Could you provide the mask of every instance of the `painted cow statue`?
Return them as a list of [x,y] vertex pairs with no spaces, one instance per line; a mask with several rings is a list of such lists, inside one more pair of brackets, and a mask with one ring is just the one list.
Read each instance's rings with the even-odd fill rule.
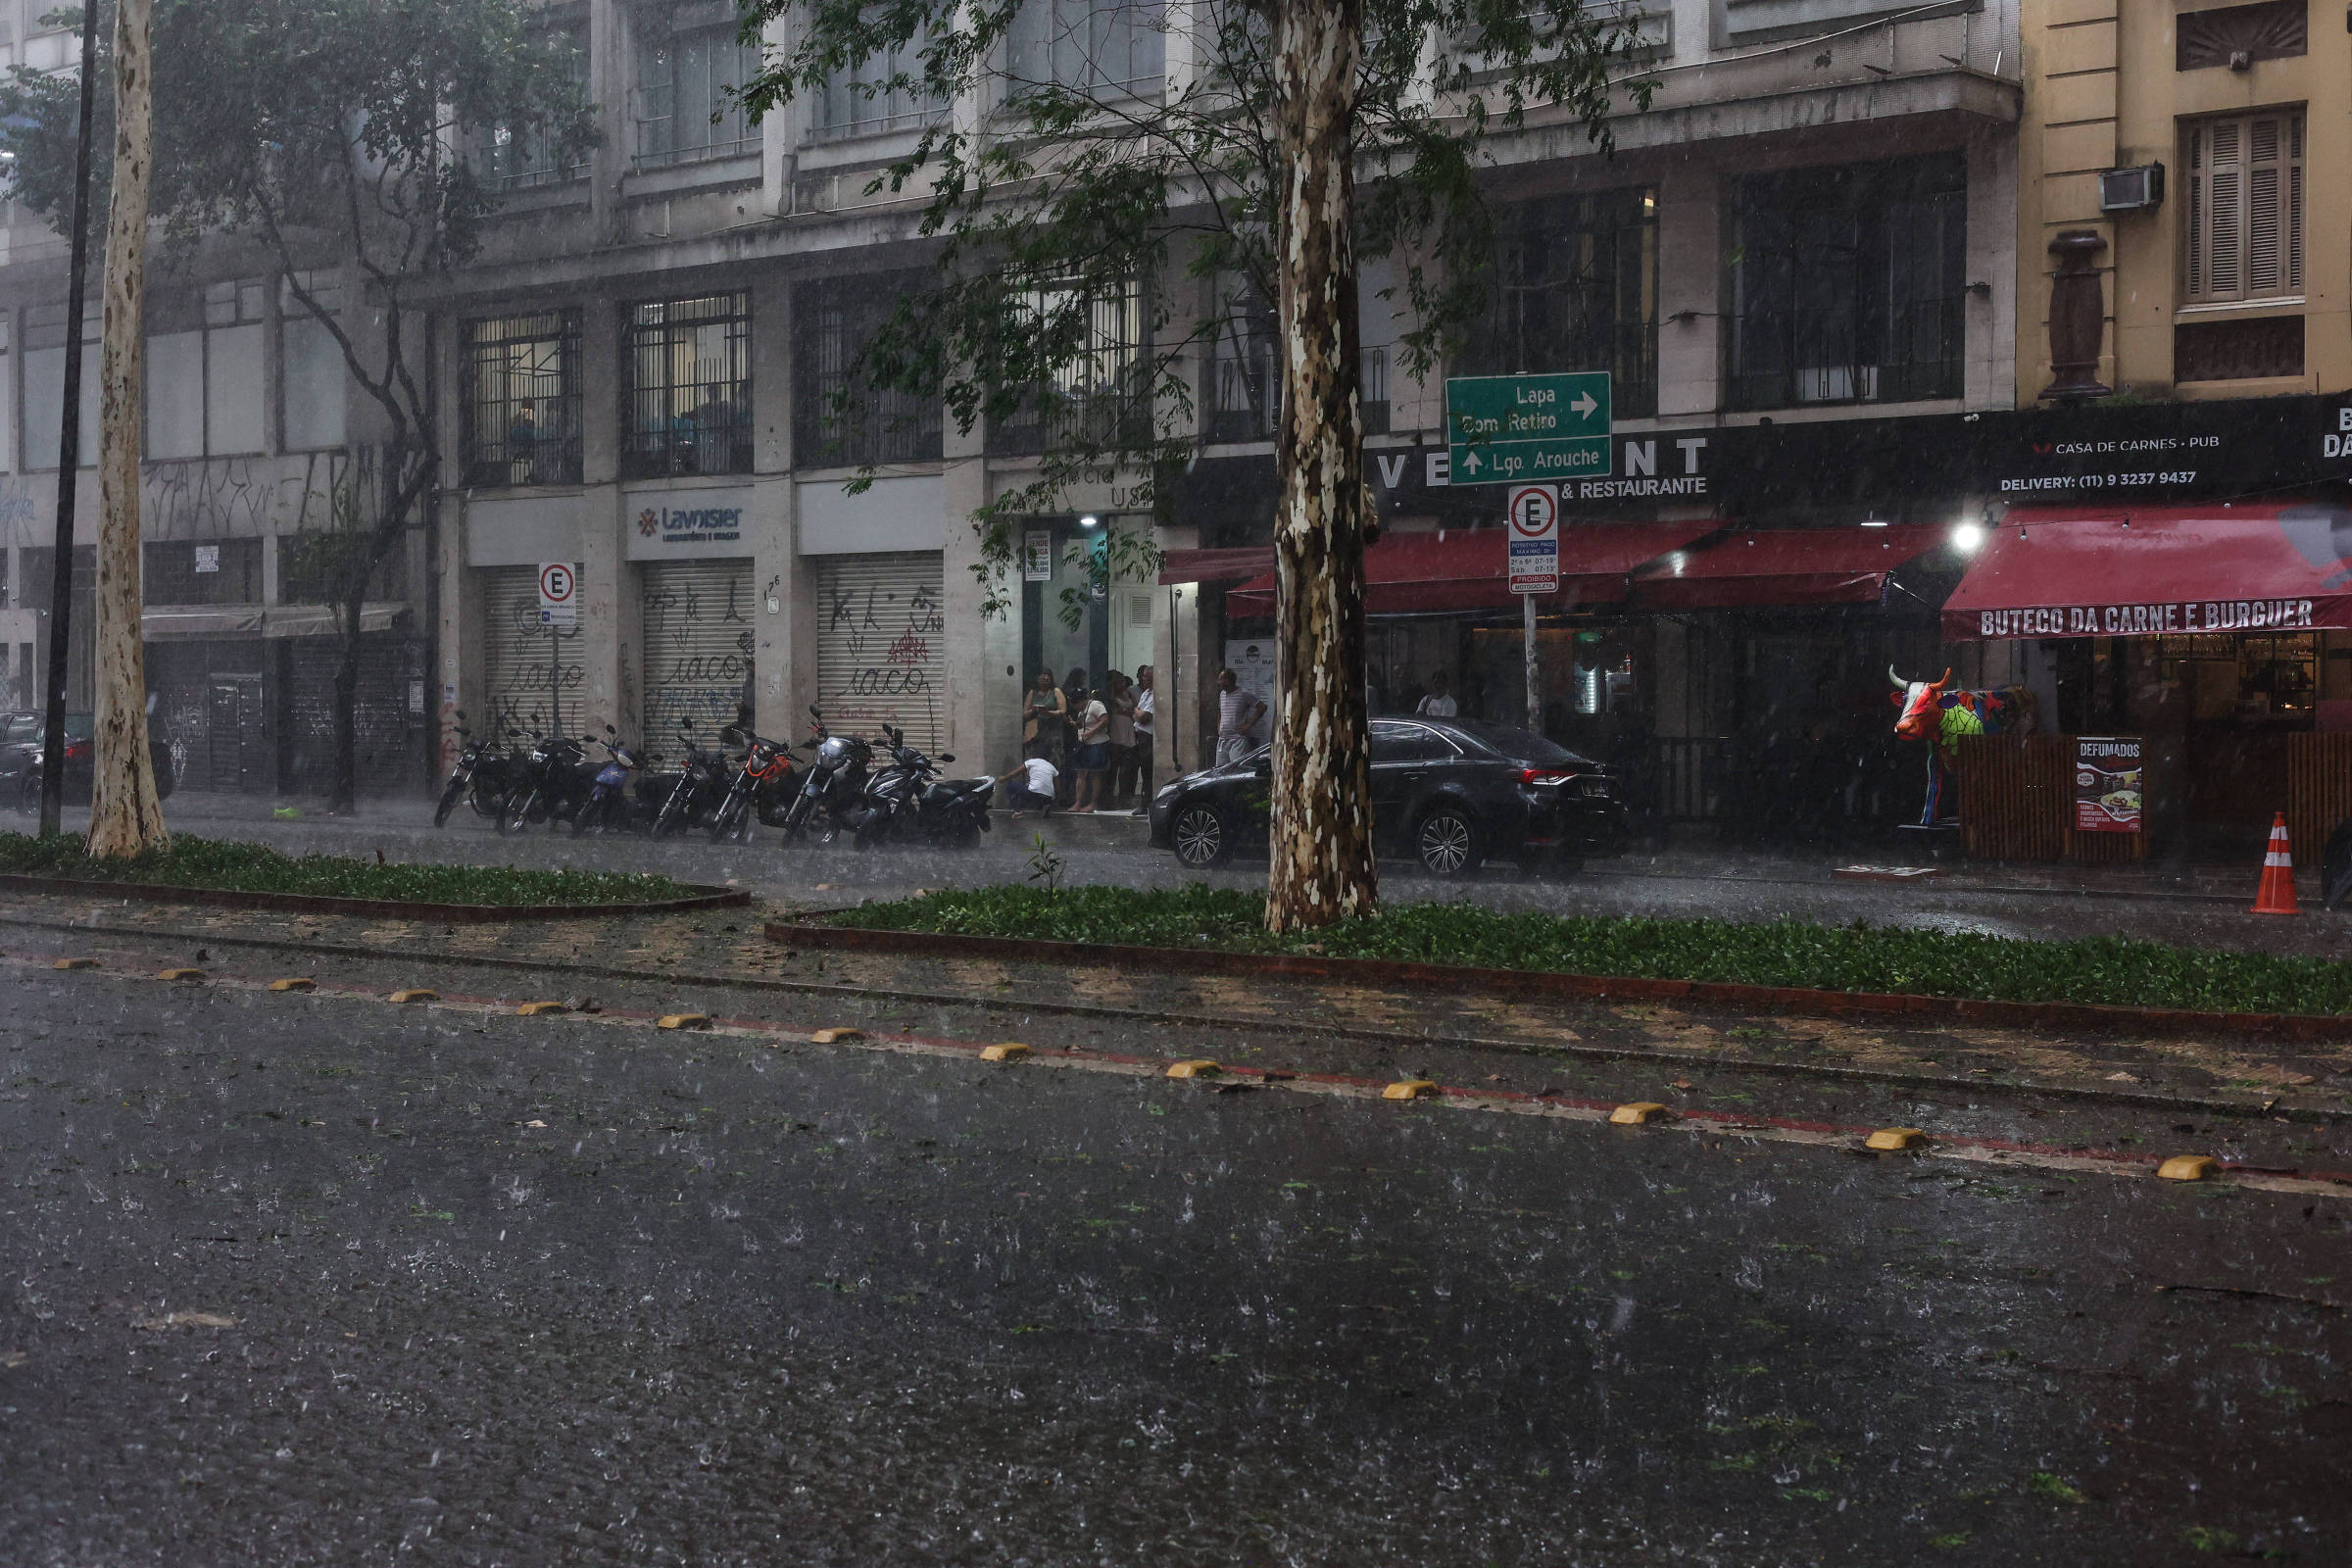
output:
[[1944,814],[1947,787],[1956,763],[1959,740],[1964,736],[2034,732],[2037,714],[2035,699],[2030,688],[2020,685],[1981,690],[1950,690],[1950,669],[1936,682],[1907,681],[1890,664],[1888,672],[1895,689],[1890,699],[1900,711],[1894,732],[1902,739],[1929,742],[1928,784],[1921,824],[1931,826],[1956,818],[1956,808],[1950,816]]

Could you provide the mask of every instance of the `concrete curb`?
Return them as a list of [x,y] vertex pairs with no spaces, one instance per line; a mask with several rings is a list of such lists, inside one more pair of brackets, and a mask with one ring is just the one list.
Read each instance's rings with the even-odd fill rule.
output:
[[669,913],[745,906],[751,902],[750,890],[694,886],[691,896],[682,899],[572,905],[479,906],[456,905],[90,880],[22,874],[0,874],[0,893],[47,894],[291,912],[470,923]]
[[2066,1003],[2014,1002],[1488,968],[1389,960],[1252,954],[769,922],[762,928],[771,942],[803,947],[1158,970],[1175,973],[1313,979],[1354,984],[1564,1000],[1660,1003],[1836,1018],[1892,1018],[1914,1023],[1941,1022],[2048,1031],[2186,1035],[2226,1034],[2296,1042],[2352,1041],[2352,1015],[2250,1014]]

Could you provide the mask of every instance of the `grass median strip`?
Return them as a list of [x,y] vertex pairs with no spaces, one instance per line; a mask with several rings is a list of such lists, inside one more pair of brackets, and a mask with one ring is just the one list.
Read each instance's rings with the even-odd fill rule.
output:
[[0,873],[223,890],[454,905],[512,906],[650,902],[687,897],[692,891],[664,877],[654,875],[371,860],[325,855],[289,856],[263,846],[175,835],[167,849],[124,859],[93,859],[85,855],[80,834],[35,836],[0,832]]
[[1054,890],[1007,886],[939,892],[908,900],[865,905],[835,917],[839,924],[864,928],[1138,946],[1366,958],[1507,969],[2022,1002],[2056,1002],[2253,1013],[2338,1014],[2352,1012],[2352,961],[2181,948],[2113,937],[2058,942],[1849,925],[1554,915],[1492,910],[1465,904],[1396,904],[1375,916],[1301,935],[1277,937],[1262,929],[1263,899],[1253,893],[1198,886],[1149,891],[1095,886]]

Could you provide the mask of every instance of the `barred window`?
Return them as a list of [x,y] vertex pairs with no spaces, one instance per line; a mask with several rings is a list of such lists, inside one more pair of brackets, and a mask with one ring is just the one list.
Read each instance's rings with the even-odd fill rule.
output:
[[2301,296],[2304,292],[2304,119],[2298,110],[2193,122],[2184,127],[2184,162],[2188,172],[2183,299],[2189,303],[2219,303]]
[[736,24],[671,32],[662,30],[650,10],[641,12],[636,67],[634,166],[640,170],[749,154],[759,151],[760,131],[728,89],[751,81],[760,70],[760,47],[742,42]]
[[575,309],[468,321],[466,325],[463,445],[465,481],[468,487],[572,484],[580,482],[580,315]]
[[1613,404],[1620,417],[1650,416],[1657,408],[1657,244],[1655,192],[1642,187],[1522,202],[1498,214],[1487,312],[1473,329],[1458,374],[1609,370]]
[[1147,377],[1148,320],[1144,292],[1139,280],[1133,280],[1089,294],[1070,284],[1052,284],[1029,291],[1021,307],[1058,352],[1058,363],[1046,383],[1021,411],[992,431],[991,449],[1002,454],[1139,446],[1150,439],[1152,405]]
[[[509,191],[565,182],[585,177],[590,167],[587,148],[573,149],[567,159],[542,124],[503,124],[479,129],[472,136],[476,172],[497,189]],[[589,82],[589,56],[585,24],[575,24],[550,30],[546,41],[563,53],[572,84],[585,95]]]
[[1008,67],[1015,86],[1052,84],[1081,92],[1106,92],[1152,96],[1163,88],[1166,24],[1163,0],[1027,0],[1013,21],[1008,39]]
[[142,597],[145,604],[163,606],[255,604],[263,602],[262,540],[250,537],[194,541],[146,541],[142,548]]
[[942,454],[942,406],[939,397],[871,387],[853,372],[857,358],[876,334],[901,296],[923,285],[927,272],[828,279],[802,284],[795,297],[796,333],[795,466],[812,467],[937,460]]
[[1216,320],[1207,358],[1207,384],[1204,389],[1205,436],[1211,442],[1244,442],[1271,439],[1280,420],[1282,382],[1278,350],[1278,325],[1273,309],[1254,288],[1237,274],[1226,273],[1216,278],[1211,308]]
[[1733,408],[1757,409],[1824,403],[1894,402],[1958,396],[1962,389],[1966,175],[1961,154],[1942,155],[1754,176],[1737,182],[1734,199],[1735,251],[1729,394]]
[[628,306],[625,319],[622,473],[626,477],[750,472],[753,468],[750,350],[750,296],[736,292]]

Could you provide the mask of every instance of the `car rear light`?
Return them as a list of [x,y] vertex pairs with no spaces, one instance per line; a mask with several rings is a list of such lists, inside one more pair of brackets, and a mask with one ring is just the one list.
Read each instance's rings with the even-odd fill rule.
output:
[[69,762],[86,759],[91,756],[92,743],[88,740],[76,742],[70,742],[66,747],[64,755]]
[[1519,781],[1525,785],[1560,782],[1574,775],[1570,772],[1558,769],[1524,768],[1519,771]]

